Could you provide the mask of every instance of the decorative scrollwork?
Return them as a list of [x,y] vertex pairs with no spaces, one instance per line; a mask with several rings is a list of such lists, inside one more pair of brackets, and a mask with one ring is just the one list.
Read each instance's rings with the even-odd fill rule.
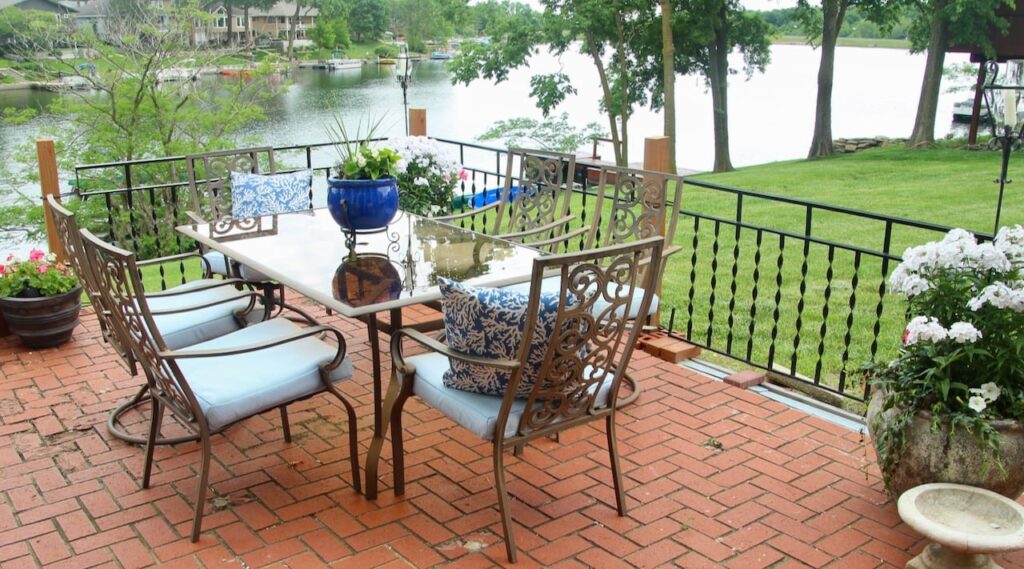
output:
[[563,184],[563,159],[559,156],[538,156],[525,154],[521,157],[518,181],[519,187],[511,206],[510,225],[508,232],[527,231],[553,222],[556,218],[559,198]]
[[642,270],[642,254],[638,251],[609,258],[597,258],[562,269],[561,277],[563,295],[556,321],[555,334],[545,356],[538,381],[528,399],[520,425],[520,433],[526,433],[589,414],[598,406],[607,404],[597,398],[605,396],[619,364],[617,358],[628,330],[628,316]]
[[269,166],[269,173],[276,173],[271,148],[254,148],[242,150],[215,152],[190,156],[186,159],[193,197],[194,206],[205,219],[217,220],[231,216],[231,172],[239,172],[260,173],[260,156],[265,156]]

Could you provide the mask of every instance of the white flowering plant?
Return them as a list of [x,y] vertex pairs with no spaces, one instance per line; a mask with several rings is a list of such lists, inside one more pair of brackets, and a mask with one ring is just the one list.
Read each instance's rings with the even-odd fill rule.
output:
[[402,210],[425,216],[450,214],[452,201],[459,182],[468,179],[468,173],[462,167],[455,155],[453,149],[427,137],[419,136],[411,136],[389,140],[388,145],[402,157],[396,165],[400,206]]
[[904,333],[901,354],[890,363],[867,365],[867,378],[884,393],[883,410],[894,412],[888,426],[875,433],[883,473],[888,478],[904,448],[903,432],[918,410],[931,412],[933,430],[943,425],[975,434],[998,464],[999,437],[989,422],[994,419],[1024,420],[1024,226],[1002,227],[991,242],[979,243],[973,234],[961,229],[953,229],[941,240],[905,250],[902,261],[889,277],[890,290],[907,298],[909,321]]

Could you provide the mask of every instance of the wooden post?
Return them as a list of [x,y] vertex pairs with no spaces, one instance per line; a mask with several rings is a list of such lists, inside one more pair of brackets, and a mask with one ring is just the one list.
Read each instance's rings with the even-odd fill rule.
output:
[[[650,171],[675,175],[671,168],[670,138],[666,136],[653,136],[645,138],[644,157],[644,169]],[[658,310],[651,316],[649,324],[659,327],[660,317],[660,305]],[[667,215],[663,217],[659,233],[665,236]],[[665,276],[663,274],[661,280],[659,280],[657,294],[661,297],[661,285]],[[665,247],[669,247],[672,243],[666,243]],[[673,204],[674,207],[679,207],[679,204]],[[666,192],[670,191],[666,187]]]
[[426,108],[409,108],[409,134],[412,136],[427,136],[427,123]]
[[645,138],[644,158],[644,164],[643,168],[646,170],[664,173],[675,174],[671,169],[669,137],[663,136],[655,136]]
[[54,252],[60,262],[66,261],[66,254],[60,242],[52,215],[47,204],[47,196],[52,195],[60,202],[60,193],[56,155],[54,141],[49,138],[39,138],[36,143],[41,193],[44,211],[48,244],[50,252]]

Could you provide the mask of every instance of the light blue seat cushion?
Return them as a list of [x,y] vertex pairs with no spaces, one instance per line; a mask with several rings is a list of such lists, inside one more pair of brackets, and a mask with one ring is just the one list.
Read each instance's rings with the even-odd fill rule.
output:
[[[236,311],[245,309],[250,302],[246,299],[233,300],[201,309],[169,314],[153,314],[154,321],[169,349],[175,350],[212,339],[237,330],[241,327],[234,316]],[[229,284],[205,290],[196,291],[186,294],[162,297],[158,296],[147,297],[147,303],[151,311],[172,310],[209,303],[240,295],[239,291]],[[200,286],[220,282],[212,279],[199,279],[167,290],[172,291],[188,290]]]
[[[216,251],[209,251],[202,256],[210,265],[212,274],[214,274],[232,277],[235,276],[231,271],[226,257],[223,253]],[[259,271],[251,268],[245,265],[241,265],[237,276],[247,281],[254,282],[262,282],[274,280]]]
[[[638,319],[640,306],[645,292],[644,288],[636,287],[634,291],[629,307],[628,319],[633,320]],[[545,278],[542,282],[542,293],[559,293],[561,285],[561,280],[558,276]],[[596,300],[591,314],[599,315],[612,305],[602,296]],[[504,287],[504,289],[522,294],[529,294],[530,283],[526,282]],[[647,316],[655,313],[659,305],[659,298],[658,294],[653,294],[649,311]],[[613,285],[609,284],[608,296],[614,297],[615,293]]]
[[244,172],[231,172],[231,185],[232,217],[238,219],[285,213],[310,209],[310,192],[312,181],[312,169],[307,169],[292,173],[263,175]]
[[[238,420],[324,390],[319,374],[319,366],[332,360],[337,352],[335,347],[313,336],[274,347],[236,355],[177,360],[180,369],[196,397],[211,429],[215,430]],[[182,350],[187,351],[231,348],[279,339],[300,331],[301,327],[284,318],[275,318]],[[332,383],[352,378],[352,364],[347,355],[342,363],[330,376]]]
[[[527,295],[501,288],[473,287],[443,278],[439,280],[442,297],[442,308],[445,331],[450,348],[461,353],[493,359],[518,360],[518,352],[521,346],[529,301]],[[536,325],[536,332],[532,334],[530,347],[517,389],[517,397],[528,397],[538,376],[554,330],[560,301],[558,294],[543,294]],[[512,372],[453,359],[451,368],[444,376],[444,385],[457,389],[491,395],[504,395]]]
[[[463,427],[485,440],[493,440],[502,399],[498,396],[473,393],[446,387],[443,379],[445,374],[449,369],[449,358],[436,352],[408,357],[405,361],[416,367],[413,392],[426,403],[438,410]],[[505,430],[506,438],[515,435],[526,403],[525,399],[516,399],[513,404]],[[611,378],[602,382],[598,394],[596,408],[606,407],[611,387]],[[583,372],[586,374],[594,373],[589,365]]]

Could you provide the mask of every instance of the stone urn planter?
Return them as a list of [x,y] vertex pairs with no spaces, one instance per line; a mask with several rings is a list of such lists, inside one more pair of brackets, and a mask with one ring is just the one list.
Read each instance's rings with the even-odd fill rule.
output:
[[[932,415],[926,411],[919,411],[906,429],[906,449],[899,457],[888,486],[890,494],[897,497],[912,488],[924,484],[943,482],[961,484],[984,488],[1016,500],[1024,493],[1024,424],[1010,420],[994,420],[989,423],[1000,434],[1000,454],[1004,467],[1004,471],[988,456],[976,436],[961,429],[951,436],[948,423],[940,421],[937,429],[932,430]],[[868,429],[874,441],[876,430],[889,423],[896,410],[882,411],[884,392],[879,389],[872,397],[868,407],[867,418]]]
[[21,297],[0,297],[0,312],[11,334],[16,335],[25,346],[32,348],[44,348],[57,346],[69,340],[79,321],[82,289],[79,284],[66,293],[53,296]]

